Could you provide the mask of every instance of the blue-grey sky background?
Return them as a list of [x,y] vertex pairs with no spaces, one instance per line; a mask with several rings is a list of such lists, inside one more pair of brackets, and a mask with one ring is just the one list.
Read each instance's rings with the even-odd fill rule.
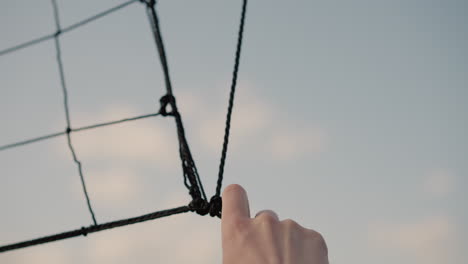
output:
[[[260,209],[275,209],[282,219],[291,218],[322,233],[328,243],[331,263],[467,263],[468,212],[467,201],[468,97],[468,1],[456,0],[258,1],[251,1],[248,6],[245,35],[224,185],[238,182],[248,190],[253,215]],[[161,1],[157,5],[176,97],[186,126],[187,137],[209,196],[214,193],[241,5],[241,1]],[[162,73],[144,6],[136,3],[113,14],[61,36],[62,53],[73,127],[158,111],[160,97],[165,94]],[[191,200],[183,186],[174,121],[168,118],[157,117],[72,135],[78,156],[83,163],[85,176],[98,221],[104,222],[186,204]],[[78,173],[63,137],[0,152],[0,245],[89,225],[91,221],[81,190]],[[221,263],[220,220],[186,214],[0,255],[0,263]],[[65,125],[61,91],[53,41],[48,41],[0,57],[0,145],[63,130]],[[0,50],[55,31],[51,2],[46,0],[31,1],[1,1],[0,6]],[[117,0],[85,1],[59,0],[61,24],[65,27],[121,2]]]

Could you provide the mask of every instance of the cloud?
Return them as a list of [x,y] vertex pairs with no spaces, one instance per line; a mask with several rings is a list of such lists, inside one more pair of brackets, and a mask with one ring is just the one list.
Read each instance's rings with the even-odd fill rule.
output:
[[[257,151],[262,151],[261,154],[276,160],[290,160],[308,154],[320,153],[327,148],[328,136],[324,128],[304,121],[293,121],[280,111],[281,107],[274,105],[255,93],[255,86],[248,84],[240,84],[236,100],[232,117],[230,148],[235,151],[242,147],[248,146],[250,152],[254,145]],[[223,139],[226,115],[224,105],[209,104],[206,99],[187,92],[180,96],[184,111],[188,113],[192,118],[203,117],[203,119],[198,118],[197,129],[197,137],[205,150],[215,155],[219,154],[220,149]]]
[[[143,200],[142,191],[144,187],[134,175],[137,168],[144,164],[150,164],[155,167],[180,170],[177,139],[173,122],[168,122],[149,120],[141,120],[105,128],[73,134],[73,140],[79,157],[84,161],[86,175],[90,174],[88,187],[92,198],[99,202],[100,206],[112,208],[128,201]],[[162,263],[219,263],[221,259],[221,245],[219,227],[219,220],[189,214],[174,216],[157,220],[152,223],[145,223],[90,235],[80,247],[73,248],[74,255],[84,259],[76,263],[145,263],[149,260]],[[246,87],[241,85],[233,115],[231,148],[241,153],[254,149],[258,155],[263,155],[274,160],[287,160],[311,153],[323,151],[327,141],[327,135],[323,128],[304,122],[299,124],[282,114],[279,107],[256,94],[253,86]],[[187,132],[196,143],[201,145],[205,154],[218,155],[221,147],[226,115],[224,102],[212,105],[207,99],[196,94],[186,93],[178,95],[178,102],[185,120],[194,124]],[[123,105],[115,105],[102,112],[91,115],[82,114],[73,118],[77,124],[88,124],[89,120],[108,121],[141,114],[131,107]],[[157,202],[157,208],[170,208],[188,203],[190,198],[184,192],[166,198],[166,203]],[[81,185],[73,184],[78,199],[82,199]],[[61,154],[69,160],[70,156],[68,149],[61,148]],[[87,165],[94,159],[100,166]],[[109,162],[112,166],[101,166],[103,162]],[[65,258],[59,263],[70,263]],[[119,161],[126,161],[124,166]],[[42,257],[37,257],[42,263]]]
[[[155,117],[142,120],[138,120],[106,127],[74,133],[71,137],[78,157],[82,162],[89,195],[96,205],[110,209],[129,208],[134,202],[147,200],[148,189],[142,183],[148,180],[147,175],[153,175],[156,170],[158,175],[169,175],[180,173],[180,160],[178,150],[178,143],[175,126],[173,120],[165,120],[159,117]],[[74,117],[75,124],[86,125],[93,123],[105,122],[139,115],[143,113],[123,104],[115,104],[103,111],[92,114],[79,114]],[[68,186],[76,199],[83,200],[83,195],[82,185],[74,181]],[[62,144],[57,144],[57,152],[65,159],[70,166],[76,166],[70,162],[70,151]],[[165,182],[166,178],[161,177],[160,182]]]
[[73,263],[71,256],[68,249],[62,244],[54,243],[56,244],[44,246],[40,246],[4,253],[0,258],[0,262],[5,264],[22,263],[43,263],[54,264]]
[[[143,189],[134,172],[129,169],[114,167],[106,170],[86,172],[90,175],[93,175],[92,184],[88,184],[88,190],[92,195],[93,199],[97,200],[101,204],[107,207],[120,207],[124,204],[126,204],[130,201],[138,200],[138,197]],[[76,199],[83,199],[83,193],[81,185],[73,184],[72,186]]]
[[[83,159],[104,161],[109,160],[113,161],[118,160],[132,161],[140,164],[145,162],[156,164],[155,166],[162,167],[168,169],[172,168],[178,164],[178,145],[173,122],[169,123],[162,120],[147,119],[134,121],[127,123],[85,131],[74,133],[72,139],[79,158]],[[79,115],[75,118],[77,123],[84,124],[89,124],[91,120],[100,120],[96,122],[105,122],[140,115],[135,109],[124,105],[115,105],[108,108],[102,112],[91,115]],[[60,148],[61,155],[68,159],[70,154],[68,149]]]
[[423,190],[427,193],[432,196],[439,197],[445,196],[450,193],[454,191],[455,185],[455,177],[449,172],[445,170],[440,169],[431,171],[425,179],[423,183]]
[[[254,147],[258,154],[279,161],[286,161],[310,154],[320,153],[326,149],[328,138],[326,131],[317,124],[313,124],[303,121],[293,121],[280,111],[281,107],[275,105],[255,93],[255,86],[248,84],[240,84],[234,107],[232,118],[230,147],[232,151],[251,151]],[[73,141],[79,157],[85,160],[110,161],[120,160],[131,161],[140,164],[145,162],[159,168],[168,169],[179,168],[178,144],[174,122],[155,121],[151,119],[135,121],[110,127],[81,132],[73,134]],[[201,146],[207,155],[218,155],[223,141],[226,114],[225,109],[225,102],[215,101],[192,92],[179,93],[177,100],[185,121],[190,124],[186,132],[192,143],[196,143]],[[125,105],[116,104],[99,113],[77,115],[73,120],[78,124],[89,124],[89,120],[110,121],[141,114],[133,108]],[[69,151],[61,146],[61,155],[69,159]]]
[[134,230],[128,231],[108,232],[108,234],[101,235],[89,243],[89,263],[138,263],[152,261],[160,263],[216,263],[215,259],[220,256],[220,248],[216,238],[218,234],[213,227],[206,225],[194,225],[188,221],[189,217],[183,216],[173,216],[163,223],[159,219],[157,223],[141,224],[146,228],[136,227],[128,227]]
[[[218,219],[213,219],[204,217],[200,217],[194,214],[188,213],[155,220],[155,221],[120,229],[115,232],[107,232],[100,234],[88,243],[88,263],[111,263],[115,264],[124,263],[145,263],[150,260],[154,262],[163,263],[219,263],[221,256],[220,224]],[[187,196],[181,193],[177,193],[169,197],[167,197],[163,207],[170,208],[187,202]]]
[[[219,219],[199,216],[193,213],[186,213],[119,228],[109,230],[91,234],[85,238],[81,237],[17,251],[9,252],[0,256],[0,262],[5,264],[22,263],[45,263],[52,264],[75,263],[88,263],[92,264],[103,263],[123,264],[134,263],[170,263],[174,264],[197,263],[215,264],[221,262],[221,248],[220,225]],[[186,193],[172,193],[161,202],[162,208],[171,208],[189,202]]]
[[22,263],[45,263],[52,264],[75,263],[87,263],[91,264],[104,263],[120,264],[137,263],[169,263],[174,264],[197,263],[213,264],[221,262],[221,250],[220,227],[219,219],[213,219],[188,213],[154,220],[149,222],[142,223],[92,234],[85,238],[75,238],[71,244],[63,241],[51,244],[9,253],[0,257],[0,262],[5,264]]
[[437,217],[432,217],[409,223],[389,223],[387,222],[372,224],[369,230],[369,237],[370,247],[381,249],[397,256],[405,256],[409,258],[415,259],[417,263],[433,264],[448,263],[451,255],[454,241],[455,228],[453,223],[449,217],[445,216],[439,216]]
[[[245,104],[238,104],[232,118],[231,127],[231,136],[237,140],[231,140],[230,145],[234,150],[241,145],[240,142],[253,141],[262,135],[259,134],[265,130],[271,121],[272,112],[267,104],[258,102],[259,103]],[[201,142],[208,150],[218,154],[221,146],[225,127],[225,113],[217,112],[213,111],[212,115],[201,122],[198,131]]]

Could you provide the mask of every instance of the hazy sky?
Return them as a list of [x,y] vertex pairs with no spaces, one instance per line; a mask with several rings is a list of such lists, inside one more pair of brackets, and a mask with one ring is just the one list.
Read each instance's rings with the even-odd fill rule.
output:
[[[468,97],[468,1],[458,0],[251,1],[248,7],[245,37],[224,184],[240,183],[248,190],[253,214],[262,209],[276,209],[281,219],[291,218],[322,233],[328,244],[331,263],[365,264],[468,263],[468,208],[463,201],[467,201]],[[157,4],[177,101],[185,122],[187,138],[209,197],[214,193],[241,5],[241,1],[161,1]],[[144,6],[136,3],[120,11],[61,36],[63,61],[69,94],[71,119],[73,127],[159,111],[159,99],[164,93],[162,73]],[[183,185],[174,121],[169,118],[155,118],[74,134],[72,138],[81,161],[98,222],[110,221],[186,204],[191,200]],[[81,189],[78,173],[63,136],[39,143],[0,152],[0,245],[90,225],[91,221]],[[220,219],[185,214],[54,243],[1,254],[0,263],[221,263]],[[53,41],[44,42],[0,57],[0,145],[63,130],[65,125],[62,97]],[[47,0],[0,1],[0,50],[55,31],[51,2]],[[117,0],[83,1],[59,0],[61,23],[65,27],[121,2]]]

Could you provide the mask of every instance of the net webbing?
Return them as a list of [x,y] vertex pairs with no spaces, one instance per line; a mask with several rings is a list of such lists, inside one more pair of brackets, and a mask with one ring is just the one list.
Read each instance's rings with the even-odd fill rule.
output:
[[[145,6],[158,52],[165,79],[166,94],[160,100],[161,105],[159,112],[75,128],[72,127],[68,104],[68,92],[66,84],[65,73],[61,57],[60,36],[75,29],[130,5],[138,1],[135,0],[128,1],[97,14],[67,27],[61,28],[59,16],[59,11],[56,0],[51,0],[54,12],[54,18],[56,26],[56,32],[0,51],[0,56],[52,39],[55,41],[56,56],[62,90],[66,123],[65,130],[0,146],[0,151],[18,147],[60,136],[66,135],[68,146],[74,161],[76,163],[88,209],[92,219],[92,225],[74,230],[7,245],[0,246],[0,253],[8,251],[65,239],[109,229],[191,211],[196,212],[201,215],[209,214],[213,216],[221,217],[221,209],[222,205],[220,195],[229,138],[231,118],[240,59],[244,28],[247,0],[243,0],[235,56],[235,60],[229,97],[225,131],[215,195],[208,201],[187,141],[181,116],[178,110],[171,83],[168,64],[157,13],[155,8],[156,0],[139,0]],[[87,192],[82,164],[75,152],[71,134],[78,132],[156,116],[173,117],[176,123],[179,145],[179,153],[183,171],[184,183],[193,199],[189,205],[159,211],[136,217],[104,223],[98,223]]]

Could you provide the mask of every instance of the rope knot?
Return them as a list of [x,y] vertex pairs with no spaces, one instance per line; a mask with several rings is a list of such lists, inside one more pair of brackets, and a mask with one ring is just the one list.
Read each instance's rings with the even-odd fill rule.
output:
[[189,205],[190,210],[193,211],[194,211],[203,216],[207,214],[208,214],[209,210],[210,210],[210,206],[207,201],[201,198],[196,198],[192,200],[192,201]]
[[145,4],[149,7],[151,7],[155,5],[156,4],[156,0],[140,0],[140,2]]
[[[169,116],[167,115],[173,116],[175,113],[175,98],[173,95],[167,94],[160,98],[161,107],[160,105],[160,108],[159,113],[164,116]],[[168,113],[167,108],[168,104],[171,108],[169,112]]]
[[66,133],[69,134],[71,133],[72,129],[69,127],[66,128]]
[[54,37],[56,38],[60,35],[61,35],[62,32],[61,29],[59,29],[54,33]]
[[86,237],[88,233],[87,230],[87,228],[83,227],[81,229],[82,235]]
[[222,202],[222,200],[220,196],[216,195],[211,198],[209,203],[210,207],[209,210],[210,216],[214,217],[216,216],[219,218],[221,218]]
[[213,217],[218,216],[216,217],[221,218],[222,202],[222,200],[220,196],[214,195],[210,200],[210,202],[208,202],[202,198],[196,198],[192,200],[188,206],[190,210],[195,212],[203,216],[208,214]]

